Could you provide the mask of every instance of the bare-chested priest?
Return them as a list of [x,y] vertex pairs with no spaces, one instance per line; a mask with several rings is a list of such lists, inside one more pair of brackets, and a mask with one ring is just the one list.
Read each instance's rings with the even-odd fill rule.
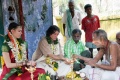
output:
[[[85,72],[86,73],[86,77],[87,79],[85,80],[120,80],[120,51],[119,44],[117,42],[113,42],[109,40],[108,41],[107,34],[104,30],[99,29],[99,30],[94,31],[92,35],[93,41],[93,42],[96,46],[100,48],[99,52],[98,53],[93,59],[89,58],[86,58],[81,56],[75,55],[72,57],[77,58],[84,60],[88,65],[89,65],[93,67],[94,65],[94,68],[92,68],[87,66],[83,69],[79,71],[81,72]],[[104,60],[100,63],[97,62],[101,59],[101,58],[104,54],[105,55]]]

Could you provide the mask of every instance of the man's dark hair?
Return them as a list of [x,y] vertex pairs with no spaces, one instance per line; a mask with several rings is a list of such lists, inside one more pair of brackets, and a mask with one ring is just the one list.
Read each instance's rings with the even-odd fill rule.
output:
[[75,29],[72,31],[72,35],[77,34],[75,33],[79,33],[81,35],[82,34],[81,30],[77,29]]
[[51,36],[49,35],[51,35],[57,31],[60,32],[59,28],[55,25],[51,25],[46,32],[46,36],[49,37]]
[[91,4],[86,4],[84,7],[85,10],[90,7],[92,7]]

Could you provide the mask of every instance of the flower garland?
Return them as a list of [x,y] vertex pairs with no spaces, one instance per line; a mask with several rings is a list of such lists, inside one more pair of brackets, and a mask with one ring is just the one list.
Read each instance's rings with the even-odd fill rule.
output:
[[52,41],[50,37],[46,36],[46,37],[48,44],[50,44],[55,43],[53,44],[58,44],[58,39],[57,39],[54,41]]
[[55,44],[50,44],[50,48],[51,48],[53,54],[55,54],[57,49]]
[[24,43],[22,44],[23,43],[19,44],[18,40],[15,40],[15,39],[11,33],[9,31],[8,33],[8,38],[11,40],[7,41],[6,39],[5,43],[6,41],[8,45],[11,49],[12,53],[14,56],[16,62],[19,63],[20,63],[27,60],[26,55],[27,55],[26,52],[26,45]]
[[48,44],[50,44],[50,48],[51,48],[53,54],[56,52],[57,48],[56,49],[56,44],[60,43],[58,41],[58,39],[57,39],[54,41],[51,40],[51,38],[46,36],[46,41],[47,39]]

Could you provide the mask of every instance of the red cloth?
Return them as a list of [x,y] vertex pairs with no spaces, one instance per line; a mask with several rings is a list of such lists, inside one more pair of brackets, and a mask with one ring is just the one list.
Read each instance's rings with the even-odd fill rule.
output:
[[[26,69],[25,71],[25,67],[20,68],[22,69],[23,73],[19,76],[16,74],[14,74],[7,79],[9,80],[31,80],[30,74]],[[7,73],[11,70],[11,68],[7,68],[5,64],[4,63],[3,67],[2,71],[3,70],[0,77],[0,80],[2,80]],[[34,80],[38,80],[38,75],[42,73],[44,74],[45,73],[44,69],[38,68],[37,68],[33,74],[34,74]],[[15,58],[12,58],[12,53],[10,51],[10,55],[11,61],[13,64],[15,62]]]
[[94,15],[94,16],[90,18],[88,17],[87,16],[82,19],[82,28],[85,32],[85,41],[88,42],[92,42],[92,33],[99,28],[100,28],[100,24],[98,16]]

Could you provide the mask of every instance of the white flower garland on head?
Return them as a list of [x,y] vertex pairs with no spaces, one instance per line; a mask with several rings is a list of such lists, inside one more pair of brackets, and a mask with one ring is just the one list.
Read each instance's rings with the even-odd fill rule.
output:
[[[15,59],[16,62],[19,63],[26,61],[27,60],[26,56],[27,58],[26,54],[27,56],[26,47],[24,43],[20,45],[20,49],[18,43],[17,42],[11,33],[10,34],[10,35],[14,41],[14,43],[12,43],[12,41],[7,42],[9,47],[10,47],[13,55],[14,55]],[[20,51],[18,50],[21,50],[21,54],[20,56]],[[20,57],[21,55],[21,59]]]

